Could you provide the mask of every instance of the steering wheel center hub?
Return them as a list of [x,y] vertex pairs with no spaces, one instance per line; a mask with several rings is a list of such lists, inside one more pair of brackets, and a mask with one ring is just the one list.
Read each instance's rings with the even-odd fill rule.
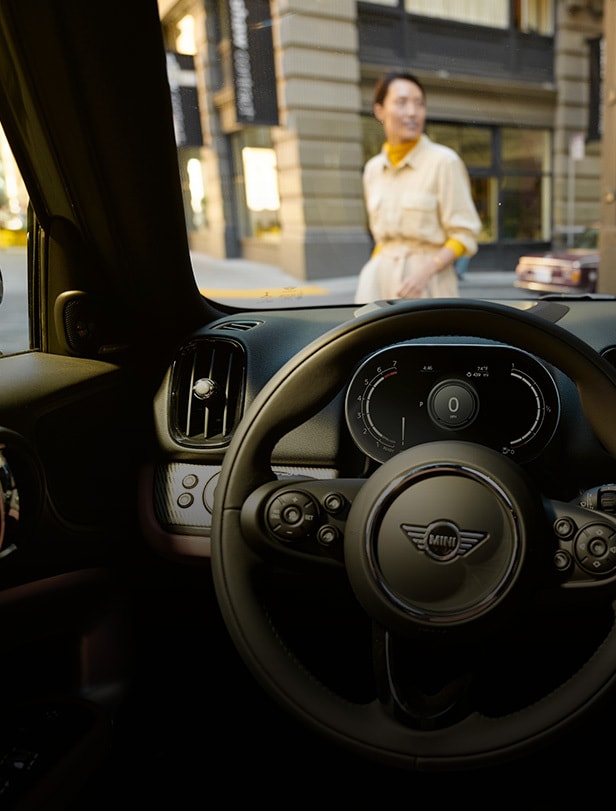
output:
[[441,628],[466,623],[488,612],[502,600],[517,579],[523,559],[523,533],[515,504],[517,473],[497,452],[465,443],[449,442],[420,446],[398,455],[380,468],[368,481],[357,498],[347,522],[345,549],[351,582],[363,606],[387,627],[418,624]]

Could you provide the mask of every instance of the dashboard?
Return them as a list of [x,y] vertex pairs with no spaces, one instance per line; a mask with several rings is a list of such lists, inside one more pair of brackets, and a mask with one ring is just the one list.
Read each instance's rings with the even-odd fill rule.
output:
[[[538,491],[567,502],[593,487],[616,480],[616,465],[589,428],[575,384],[558,368],[519,346],[475,335],[446,334],[391,341],[357,350],[354,364],[321,371],[338,379],[338,390],[317,414],[282,434],[271,455],[272,470],[278,478],[301,476],[323,480],[366,476],[404,450],[423,443],[446,440],[460,440],[489,447],[519,464],[536,480]],[[154,499],[144,499],[143,521],[156,545],[183,554],[208,555],[215,490],[224,456],[241,416],[272,378],[295,356],[309,350],[312,342],[321,342],[347,318],[351,323],[358,312],[350,307],[307,310],[257,312],[225,317],[195,334],[181,347],[155,399],[155,417],[161,456],[144,474],[143,490],[154,494]],[[545,319],[563,324],[607,358],[616,342],[616,333],[609,314],[600,301],[578,302],[571,310],[565,303],[540,301],[531,306]],[[224,376],[232,368],[233,392]],[[528,309],[528,302],[512,305]]]

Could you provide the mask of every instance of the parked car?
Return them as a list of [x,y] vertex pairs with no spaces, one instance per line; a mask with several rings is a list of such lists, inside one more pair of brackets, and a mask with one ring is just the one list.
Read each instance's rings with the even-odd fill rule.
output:
[[599,270],[598,229],[594,227],[585,230],[576,242],[574,247],[542,253],[534,253],[521,256],[515,269],[516,277],[513,285],[518,288],[535,291],[539,293],[596,293]]
[[[458,299],[309,306],[293,299],[278,307],[223,303],[201,293],[192,266],[164,41],[156,0],[4,0],[0,5],[0,120],[28,190],[28,349],[0,355],[0,808],[7,811],[93,811],[163,807],[182,810],[209,806],[390,805],[568,808],[609,795],[616,719],[616,509],[616,368],[616,302]],[[237,178],[228,177],[228,200],[208,202],[207,216],[230,202]],[[207,64],[207,75],[223,75],[219,65]],[[241,2],[227,5],[242,21]]]

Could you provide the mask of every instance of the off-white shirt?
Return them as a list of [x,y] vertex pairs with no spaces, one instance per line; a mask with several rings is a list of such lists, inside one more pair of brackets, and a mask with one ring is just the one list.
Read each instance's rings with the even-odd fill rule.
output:
[[[481,229],[481,223],[472,198],[468,173],[459,155],[450,148],[433,142],[424,134],[396,167],[392,164],[384,150],[366,163],[363,176],[364,192],[370,230],[379,250],[361,271],[355,301],[367,301],[394,298],[402,280],[416,261],[425,260],[426,254],[435,254],[450,237],[464,245],[466,256],[473,256],[477,250],[477,237]],[[452,265],[432,277],[423,295],[427,297],[457,295],[457,278]]]

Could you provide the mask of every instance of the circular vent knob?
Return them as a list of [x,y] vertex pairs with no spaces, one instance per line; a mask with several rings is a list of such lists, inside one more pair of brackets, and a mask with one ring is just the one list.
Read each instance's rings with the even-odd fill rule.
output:
[[218,389],[217,383],[209,378],[201,378],[194,383],[192,390],[193,394],[198,398],[202,400],[209,399],[217,393]]

